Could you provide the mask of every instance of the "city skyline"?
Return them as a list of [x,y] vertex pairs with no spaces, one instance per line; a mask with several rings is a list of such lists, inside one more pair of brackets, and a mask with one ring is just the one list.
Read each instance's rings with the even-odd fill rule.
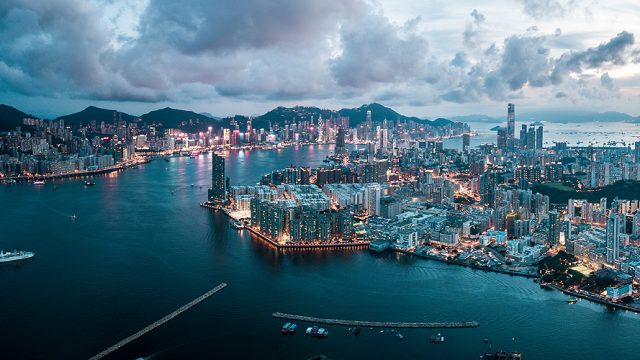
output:
[[583,4],[560,0],[538,2],[522,0],[448,4],[412,1],[371,3],[357,0],[330,4],[319,2],[298,6],[295,2],[234,4],[220,1],[217,11],[210,11],[204,2],[193,1],[188,6],[161,2],[52,2],[46,6],[21,0],[2,5],[2,20],[11,25],[0,32],[0,92],[7,103],[42,116],[54,116],[80,109],[90,104],[140,114],[154,108],[170,106],[225,116],[236,113],[255,115],[277,106],[312,105],[328,108],[351,107],[374,101],[382,102],[414,117],[477,114],[502,115],[502,103],[515,101],[524,105],[521,110],[578,108],[599,111],[618,110],[637,115],[633,104],[639,99],[635,85],[640,75],[635,37],[639,25],[617,10],[632,14],[637,4],[619,1]]

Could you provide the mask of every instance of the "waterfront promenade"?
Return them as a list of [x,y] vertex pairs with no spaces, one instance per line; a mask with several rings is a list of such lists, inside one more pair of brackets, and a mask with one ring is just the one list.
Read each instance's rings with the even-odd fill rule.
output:
[[227,283],[221,283],[219,285],[179,308],[166,316],[146,327],[134,334],[122,340],[96,355],[90,358],[90,360],[98,360],[106,356],[142,336],[167,322],[193,307],[209,297],[220,291],[226,287]]
[[317,323],[351,326],[377,327],[392,328],[463,328],[478,327],[479,323],[474,321],[468,322],[396,322],[374,321],[349,320],[320,318],[307,316],[290,314],[276,312],[271,315],[276,318]]

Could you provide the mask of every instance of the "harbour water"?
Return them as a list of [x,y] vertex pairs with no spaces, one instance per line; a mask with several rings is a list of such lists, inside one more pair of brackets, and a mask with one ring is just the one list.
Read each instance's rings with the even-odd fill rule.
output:
[[[51,191],[51,181],[40,188],[27,183],[0,186],[0,248],[35,251],[35,257],[23,262],[0,264],[1,297],[0,345],[3,359],[87,359],[168,314],[223,281],[228,288],[112,354],[109,358],[195,359],[212,358],[304,359],[323,353],[334,359],[414,359],[475,359],[488,348],[521,351],[525,359],[562,359],[637,358],[636,336],[640,330],[640,314],[616,311],[583,300],[570,306],[562,293],[542,290],[530,279],[486,272],[390,253],[375,256],[366,250],[312,251],[277,251],[246,233],[234,230],[227,218],[198,206],[210,183],[210,154],[194,158],[172,158],[169,162],[155,161],[135,169],[93,178],[97,186],[85,187],[81,179],[56,181],[57,191]],[[279,333],[283,321],[270,316],[277,311],[326,318],[418,322],[478,321],[480,327],[461,329],[404,329],[404,341],[397,341],[394,333],[364,328],[359,336],[354,336],[347,327],[326,325],[331,335],[323,340],[306,337],[303,330],[292,336]],[[254,184],[263,173],[291,164],[317,166],[331,150],[331,145],[292,147],[279,151],[234,151],[227,154],[227,172],[232,184]],[[438,331],[447,338],[444,344],[432,344],[427,339]]]

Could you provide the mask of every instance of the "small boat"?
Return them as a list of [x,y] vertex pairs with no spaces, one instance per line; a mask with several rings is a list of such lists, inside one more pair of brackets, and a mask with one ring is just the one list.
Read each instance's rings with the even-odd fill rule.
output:
[[51,189],[53,190],[57,190],[57,186],[54,185],[54,187],[53,185]]
[[44,185],[45,183],[45,181],[43,180],[37,180],[32,183],[35,185]]
[[284,324],[281,330],[282,333],[285,334],[289,332],[289,329],[292,324],[289,322],[288,322]]
[[163,159],[167,162],[170,162],[169,158],[167,158]]
[[20,251],[16,249],[17,250],[15,250],[11,252],[4,252],[4,250],[0,250],[0,263],[4,262],[8,262],[21,260],[30,258],[34,256],[34,252],[24,251]]
[[572,296],[571,296],[567,299],[567,303],[572,304],[573,304],[577,303],[578,299],[576,297]]
[[89,181],[85,181],[84,185],[87,186],[95,186],[96,184],[95,182]]
[[486,337],[484,340],[484,343],[488,343],[489,341]]
[[359,335],[360,334],[362,329],[360,328],[362,327],[358,326],[353,330],[355,331],[353,331],[355,335]]
[[397,333],[396,336],[397,339],[401,340],[403,339],[403,335],[401,333]]
[[296,332],[297,328],[297,324],[293,323],[289,326],[289,331],[288,331],[290,334],[294,334]]
[[234,228],[239,230],[244,229],[244,223],[241,221],[234,221],[233,220],[232,225]]
[[438,334],[434,335],[433,334],[430,338],[430,342],[435,343],[443,343],[445,339],[444,338],[439,332]]
[[312,337],[327,337],[328,335],[328,331],[323,328],[319,328],[318,326],[314,326],[312,327],[308,327],[306,330],[306,334]]

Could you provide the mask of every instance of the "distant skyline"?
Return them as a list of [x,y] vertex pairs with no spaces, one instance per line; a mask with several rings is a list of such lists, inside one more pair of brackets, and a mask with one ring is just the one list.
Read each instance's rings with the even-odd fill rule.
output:
[[474,114],[505,116],[507,102],[517,103],[516,112],[551,109],[617,111],[638,115],[637,105],[640,99],[640,48],[635,41],[640,25],[633,15],[640,13],[640,4],[631,1],[513,0],[479,2],[465,1],[303,1],[154,1],[64,0],[44,2],[28,0],[8,0],[0,5],[0,101],[35,115],[52,117],[80,110],[89,105],[112,108],[137,115],[165,106],[210,113],[216,116],[261,114],[276,106],[311,105],[334,109],[379,102],[409,116],[428,117]]

